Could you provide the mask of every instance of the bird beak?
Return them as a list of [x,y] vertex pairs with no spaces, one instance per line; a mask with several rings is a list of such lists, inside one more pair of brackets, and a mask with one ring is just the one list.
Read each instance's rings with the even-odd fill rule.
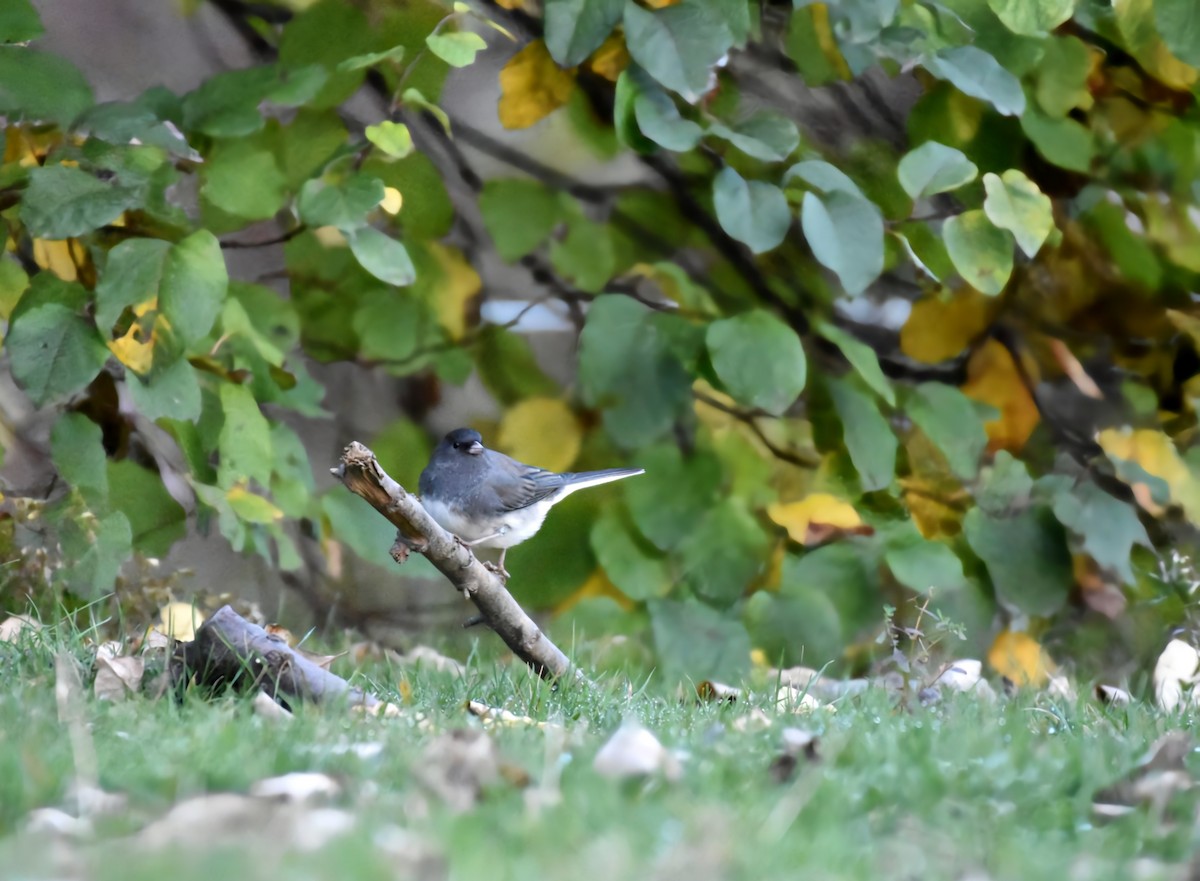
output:
[[472,441],[470,445],[467,447],[466,451],[469,455],[478,456],[484,452],[484,447],[479,441]]

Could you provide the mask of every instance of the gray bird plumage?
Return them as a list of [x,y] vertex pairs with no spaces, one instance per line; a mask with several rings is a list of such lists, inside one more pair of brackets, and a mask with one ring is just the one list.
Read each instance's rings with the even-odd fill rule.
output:
[[574,491],[644,473],[643,469],[618,468],[576,473],[557,473],[525,464],[483,446],[479,433],[466,427],[448,433],[437,446],[420,478],[419,489],[424,507],[439,525],[460,537],[467,544],[502,549],[500,566],[503,570],[504,551],[536,534],[551,507]]

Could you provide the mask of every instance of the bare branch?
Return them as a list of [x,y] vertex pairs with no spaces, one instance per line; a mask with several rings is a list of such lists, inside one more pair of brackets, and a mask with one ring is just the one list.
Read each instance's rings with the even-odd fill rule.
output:
[[399,529],[398,546],[392,555],[401,562],[409,547],[421,553],[461,592],[474,603],[485,623],[500,636],[513,653],[546,680],[557,680],[569,673],[586,682],[566,656],[540,629],[513,598],[496,574],[491,571],[456,537],[439,526],[425,510],[416,496],[409,493],[383,470],[372,451],[360,443],[352,442],[343,453],[339,465],[330,470],[349,490],[364,499]]

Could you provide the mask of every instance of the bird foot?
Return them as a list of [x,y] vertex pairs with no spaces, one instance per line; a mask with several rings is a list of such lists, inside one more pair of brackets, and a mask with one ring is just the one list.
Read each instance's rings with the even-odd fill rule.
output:
[[503,566],[490,562],[483,562],[486,569],[496,575],[505,583],[509,580],[510,574]]

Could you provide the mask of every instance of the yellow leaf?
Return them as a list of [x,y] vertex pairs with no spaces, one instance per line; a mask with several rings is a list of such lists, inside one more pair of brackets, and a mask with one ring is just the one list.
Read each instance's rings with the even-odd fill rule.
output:
[[969,397],[996,408],[1000,414],[998,418],[985,423],[991,453],[1003,448],[1017,454],[1021,450],[1041,418],[1036,405],[1017,369],[1009,352],[1001,343],[993,339],[988,341],[974,352],[968,364],[968,380],[960,390]]
[[914,522],[924,537],[930,539],[954,536],[961,532],[961,525],[969,499],[968,494],[954,475],[940,450],[921,431],[913,431],[904,442],[911,473],[897,480],[903,491],[905,503]]
[[144,375],[148,373],[152,365],[154,349],[154,338],[145,341],[141,339],[143,332],[139,324],[134,323],[122,337],[107,342],[107,346],[121,363],[139,375]]
[[872,534],[873,528],[863,523],[858,513],[851,504],[828,493],[815,493],[799,501],[784,504],[775,503],[768,506],[767,513],[772,521],[785,528],[793,541],[808,546],[814,545],[845,534]]
[[391,215],[395,215],[399,213],[403,206],[403,198],[401,193],[398,189],[391,187],[386,187],[384,198],[380,206],[385,212]]
[[460,250],[431,241],[428,246],[443,272],[433,285],[434,305],[440,322],[453,340],[462,338],[467,323],[466,306],[482,290],[482,281],[475,269],[469,264]]
[[521,461],[554,471],[565,471],[571,466],[579,452],[582,440],[582,429],[575,415],[563,401],[550,398],[530,398],[516,404],[505,413],[500,424],[498,444],[501,450]]
[[64,281],[77,281],[79,276],[78,264],[76,260],[78,253],[75,240],[52,240],[34,239],[32,244],[33,256],[38,266],[51,272]]
[[3,164],[16,163],[23,167],[31,168],[40,165],[43,158],[63,141],[63,136],[60,130],[49,127],[39,130],[17,125],[10,125],[6,130]]
[[910,358],[925,363],[938,363],[957,356],[970,345],[989,324],[996,298],[988,298],[973,289],[963,289],[953,294],[935,295],[921,300],[914,304],[910,314],[900,333],[901,350]]
[[828,5],[824,3],[818,3],[811,6],[811,11],[814,30],[822,54],[833,67],[840,79],[847,80],[852,79],[852,73],[840,50],[837,40],[833,32],[829,16]]
[[645,5],[651,8],[659,9],[674,5],[681,0],[645,0]]
[[554,610],[555,615],[565,612],[580,602],[589,598],[606,597],[612,599],[624,610],[632,610],[636,604],[611,583],[603,569],[597,568],[588,578],[580,588],[559,603]]
[[531,11],[532,4],[531,0],[496,0],[496,5],[505,9],[512,10],[518,10]]
[[1156,31],[1153,0],[1113,0],[1112,6],[1118,27],[1130,52],[1152,76],[1170,87],[1184,91],[1190,90],[1200,76],[1200,72],[1180,60],[1172,54]]
[[498,111],[501,124],[507,129],[521,129],[530,127],[567,102],[575,86],[574,75],[559,68],[550,55],[543,41],[538,40],[529,44],[510,59],[499,74],[501,93]]
[[160,611],[160,623],[155,625],[155,629],[179,641],[188,642],[195,640],[195,631],[205,620],[204,615],[190,603],[172,602],[163,607]]
[[1055,668],[1053,661],[1038,642],[1026,633],[1005,630],[998,635],[988,653],[988,663],[999,674],[1019,686],[1030,686],[1040,688],[1046,685]]
[[319,241],[321,245],[327,248],[344,247],[348,247],[348,241],[344,233],[336,227],[330,226],[323,226],[313,230],[314,237]]
[[588,62],[588,66],[592,72],[615,83],[621,73],[627,68],[631,60],[623,35],[613,32],[592,55]]
[[[1133,429],[1127,427],[1105,429],[1097,435],[1097,442],[1110,458],[1135,463],[1150,475],[1161,479],[1169,489],[1171,502],[1180,506],[1192,523],[1200,523],[1200,483],[1179,455],[1172,441],[1163,432],[1152,429]],[[1140,505],[1155,515],[1162,513],[1162,508],[1153,497],[1152,488],[1145,483],[1134,480],[1130,485]]]

